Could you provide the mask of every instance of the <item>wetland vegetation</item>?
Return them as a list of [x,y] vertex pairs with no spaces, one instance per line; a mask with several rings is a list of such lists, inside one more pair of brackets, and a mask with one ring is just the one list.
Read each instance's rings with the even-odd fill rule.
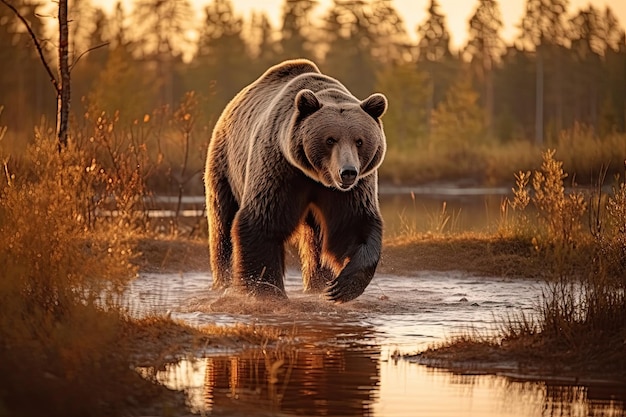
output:
[[[203,226],[186,223],[188,219],[169,220],[167,227],[151,218],[142,201],[143,177],[138,175],[137,152],[102,153],[97,141],[73,142],[61,153],[57,153],[54,135],[41,132],[22,156],[6,155],[0,207],[3,275],[1,290],[2,369],[7,376],[3,383],[3,408],[29,414],[45,404],[51,414],[107,413],[141,408],[164,414],[167,408],[180,409],[185,399],[160,386],[149,373],[140,378],[134,368],[140,365],[157,370],[167,361],[211,344],[226,346],[281,346],[293,339],[298,330],[254,325],[198,327],[171,320],[162,312],[151,315],[149,305],[139,316],[118,300],[126,285],[140,270],[176,271],[207,270],[208,260]],[[386,239],[379,274],[413,275],[418,270],[443,271],[462,270],[472,274],[513,278],[540,278],[548,284],[534,313],[516,310],[498,318],[499,327],[492,332],[471,332],[432,346],[411,359],[446,366],[475,362],[496,368],[504,359],[541,372],[624,379],[625,298],[626,186],[617,176],[610,187],[566,187],[567,176],[553,151],[545,151],[542,165],[535,171],[518,173],[510,200],[504,200],[495,233],[459,232],[446,228],[448,212],[434,214],[430,231],[422,234],[409,228]],[[34,389],[27,398],[21,395],[20,387],[27,385]],[[120,384],[132,388],[133,395],[119,388]]]
[[[207,362],[207,368],[252,374],[260,369],[272,388],[292,370],[308,385],[306,372],[282,366],[290,363],[341,371],[341,361],[363,358],[353,351],[316,350],[330,333],[334,343],[370,343],[372,329],[352,323],[316,333],[309,322],[216,324],[220,314],[251,310],[251,306],[203,297],[198,304],[216,323],[190,324],[157,307],[158,296],[129,305],[124,295],[140,273],[165,272],[170,277],[208,269],[205,219],[183,215],[183,197],[203,195],[201,176],[208,138],[217,114],[236,91],[277,60],[295,56],[310,57],[356,92],[381,90],[390,98],[390,109],[384,120],[390,149],[380,172],[381,187],[452,184],[456,187],[499,186],[510,190],[484,230],[456,230],[457,214],[444,205],[418,220],[409,220],[412,206],[385,215],[400,219],[400,228],[386,235],[379,272],[388,283],[338,314],[332,306],[305,299],[278,311],[290,315],[321,313],[320,323],[331,317],[342,323],[369,309],[400,320],[397,310],[408,306],[417,314],[472,305],[455,291],[442,306],[411,286],[386,293],[398,277],[416,286],[425,271],[460,271],[478,279],[541,280],[543,293],[532,309],[509,309],[494,319],[495,328],[469,328],[465,333],[389,357],[460,369],[478,365],[487,373],[507,364],[542,377],[609,378],[623,384],[626,379],[626,131],[623,70],[626,60],[625,33],[609,7],[603,12],[591,6],[571,13],[559,5],[558,14],[528,8],[523,32],[514,44],[504,46],[494,26],[475,24],[486,16],[498,17],[497,2],[479,1],[467,48],[451,52],[444,17],[433,0],[415,43],[410,41],[391,2],[334,2],[322,26],[313,31],[308,24],[314,1],[285,1],[283,28],[274,34],[267,18],[257,15],[247,28],[225,0],[207,6],[205,30],[188,50],[171,49],[166,39],[178,39],[180,25],[163,26],[163,12],[186,24],[185,2],[144,1],[130,17],[120,4],[111,16],[85,1],[73,9],[73,53],[94,48],[72,67],[73,106],[68,145],[59,147],[52,127],[54,95],[45,93],[48,81],[18,19],[0,3],[0,61],[15,63],[15,70],[0,75],[0,288],[0,416],[71,415],[184,414],[188,404],[181,392],[166,388],[159,376],[172,363],[210,349],[254,347],[251,356],[240,360],[225,356]],[[40,39],[48,31],[38,3],[16,1]],[[363,381],[371,381],[386,357],[375,347]],[[160,196],[173,197],[169,217],[154,217]],[[212,393],[224,391],[229,382],[210,374]],[[311,353],[311,364],[291,354],[295,345]],[[277,306],[252,307],[262,317]],[[431,289],[446,280],[435,273]],[[142,29],[130,34],[129,19]],[[535,94],[539,80],[546,90]],[[164,11],[165,4],[183,8]]]

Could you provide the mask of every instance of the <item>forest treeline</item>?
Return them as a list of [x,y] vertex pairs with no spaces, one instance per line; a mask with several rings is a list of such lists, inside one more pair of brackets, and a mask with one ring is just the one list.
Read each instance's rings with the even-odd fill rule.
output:
[[[626,131],[626,41],[624,28],[609,7],[601,9],[591,5],[579,10],[569,10],[567,0],[526,0],[517,38],[508,44],[501,39],[502,19],[497,0],[478,0],[468,24],[467,45],[453,51],[445,17],[435,0],[429,2],[426,17],[416,28],[407,29],[392,0],[335,0],[323,11],[315,0],[284,0],[279,26],[274,28],[265,14],[255,13],[246,18],[236,14],[231,0],[209,0],[199,20],[189,0],[136,0],[131,7],[119,2],[110,14],[89,0],[74,0],[70,6],[70,30],[72,58],[72,112],[75,125],[86,119],[99,117],[104,112],[122,125],[133,125],[159,108],[174,108],[193,90],[202,110],[197,127],[208,132],[225,103],[269,66],[287,58],[307,57],[318,63],[322,71],[341,80],[356,95],[362,98],[374,91],[385,92],[391,104],[384,120],[390,147],[405,149],[443,144],[465,148],[480,143],[506,143],[520,139],[549,147],[563,131],[583,127],[599,137]],[[25,137],[43,117],[54,120],[56,96],[26,31],[8,8],[0,4],[0,107],[0,126],[8,126],[6,137]],[[48,16],[49,3],[29,0],[13,1],[40,39],[54,39],[55,21]],[[50,62],[54,63],[54,41],[44,42]]]

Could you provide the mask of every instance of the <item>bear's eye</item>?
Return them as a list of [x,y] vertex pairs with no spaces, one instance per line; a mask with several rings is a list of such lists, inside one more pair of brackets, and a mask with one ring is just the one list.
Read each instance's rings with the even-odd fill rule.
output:
[[356,141],[356,145],[357,147],[361,147],[363,144],[363,140],[361,139],[357,139]]
[[330,137],[326,139],[326,144],[330,146],[334,145],[337,142],[335,138]]

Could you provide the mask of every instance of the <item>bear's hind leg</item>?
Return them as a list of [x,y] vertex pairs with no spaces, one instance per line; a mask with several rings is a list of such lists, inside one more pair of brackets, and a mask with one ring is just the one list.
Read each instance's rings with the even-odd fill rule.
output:
[[233,195],[227,180],[224,178],[219,179],[213,178],[207,182],[207,213],[209,233],[209,238],[210,260],[213,279],[213,289],[217,289],[226,288],[230,286],[232,279],[232,254],[231,229],[234,218],[238,209],[238,205]]
[[275,220],[267,217],[266,210],[259,211],[243,207],[236,213],[232,229],[233,257],[233,286],[249,294],[257,297],[280,298],[286,298],[284,283],[284,245],[287,238],[280,230],[274,229],[268,222]]
[[295,236],[295,243],[298,249],[302,269],[303,291],[306,292],[318,293],[324,291],[328,285],[335,277],[333,271],[323,265],[321,258],[322,250],[322,243],[321,228],[310,211],[306,216],[304,222],[299,226]]

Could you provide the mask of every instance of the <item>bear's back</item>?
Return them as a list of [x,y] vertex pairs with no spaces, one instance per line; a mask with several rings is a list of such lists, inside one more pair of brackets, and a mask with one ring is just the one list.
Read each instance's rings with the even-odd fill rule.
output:
[[311,61],[304,59],[296,59],[294,60],[289,60],[276,65],[268,69],[257,81],[257,83],[268,84],[283,84],[296,77],[302,74],[313,73],[321,73],[317,66]]
[[[280,113],[286,111],[292,106],[295,95],[301,87],[291,86],[296,78],[324,77],[314,63],[305,59],[296,59],[283,62],[270,68],[256,80],[240,92],[227,106],[224,113],[229,119],[244,120],[250,123],[263,123],[270,109]],[[246,125],[244,129],[249,130],[252,126]]]

